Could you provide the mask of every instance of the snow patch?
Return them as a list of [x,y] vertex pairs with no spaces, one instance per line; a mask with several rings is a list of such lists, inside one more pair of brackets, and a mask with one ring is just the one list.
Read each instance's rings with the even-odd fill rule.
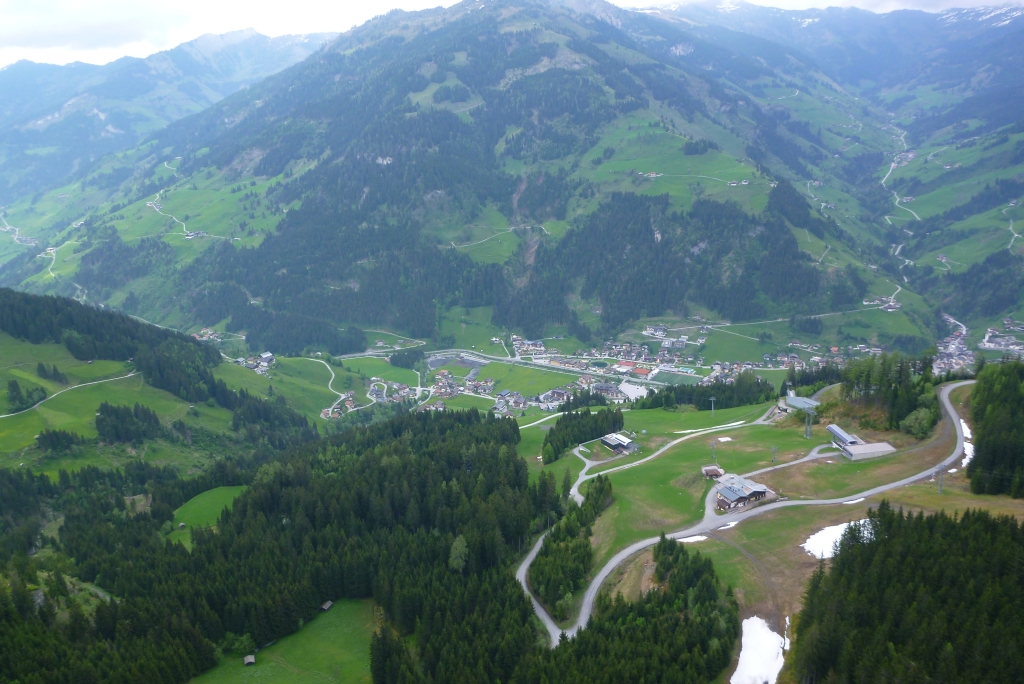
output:
[[721,530],[730,529],[738,524],[738,521],[732,521],[723,526],[717,529]]
[[736,422],[705,428],[693,429],[677,431],[673,434],[687,434],[734,427],[744,424],[745,421],[736,421]]
[[964,442],[964,458],[962,461],[961,467],[966,468],[973,458],[974,456],[974,445],[969,442]]
[[970,428],[965,421],[961,417],[960,421],[962,429],[965,439],[969,440],[972,439],[972,433]]
[[866,499],[863,497],[848,501],[843,502],[844,505],[856,504],[864,501]]
[[800,546],[813,556],[820,559],[833,558],[836,543],[840,540],[847,528],[855,522],[865,523],[867,520],[861,520],[828,527],[812,535]]
[[703,541],[707,539],[707,537],[702,535],[696,535],[688,537],[677,540],[682,543],[693,543]]
[[732,437],[721,437],[717,439],[720,442],[728,442],[732,441]]
[[957,468],[953,468],[946,471],[950,474],[954,474],[959,471],[958,470]]
[[775,684],[779,673],[784,663],[783,651],[787,644],[784,638],[771,630],[763,619],[757,616],[743,620],[742,627],[741,651],[737,668],[730,680],[730,684]]

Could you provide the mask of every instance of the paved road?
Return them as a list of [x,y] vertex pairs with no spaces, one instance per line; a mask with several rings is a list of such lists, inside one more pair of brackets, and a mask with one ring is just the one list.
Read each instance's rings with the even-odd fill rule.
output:
[[590,468],[604,465],[625,455],[600,461],[593,461],[583,456],[577,448],[572,452],[584,462],[584,467],[570,491],[570,495],[581,506],[583,502],[583,497],[579,492],[579,488],[583,483],[600,475],[605,475],[641,465],[660,456],[660,455],[684,441],[715,432],[734,429],[751,425],[764,425],[770,422],[769,418],[774,412],[774,406],[760,418],[750,423],[742,421],[716,426],[693,432],[670,442],[660,448],[652,454],[642,459],[619,466],[594,474],[589,474]]
[[[712,488],[707,495],[703,520],[694,526],[666,535],[670,539],[680,539],[713,531],[731,522],[737,522],[761,515],[777,509],[798,506],[842,504],[880,494],[932,476],[962,457],[965,438],[958,415],[949,400],[949,395],[952,390],[975,382],[971,380],[956,383],[943,387],[939,396],[941,406],[946,418],[954,425],[957,437],[956,445],[951,455],[938,464],[918,474],[884,485],[837,499],[781,501],[751,509],[718,515],[715,506],[716,489]],[[619,552],[603,566],[586,589],[578,620],[564,633],[570,638],[587,624],[592,613],[595,600],[604,582],[616,568],[627,559],[638,552],[655,545],[660,537],[653,537],[633,544]],[[562,632],[543,608],[531,594],[535,612],[545,626],[552,640],[552,647],[557,645]],[[538,543],[517,570],[517,576],[529,595],[525,580],[529,566],[540,547]],[[819,453],[825,444],[814,449],[807,458],[771,468],[776,469],[828,455]]]

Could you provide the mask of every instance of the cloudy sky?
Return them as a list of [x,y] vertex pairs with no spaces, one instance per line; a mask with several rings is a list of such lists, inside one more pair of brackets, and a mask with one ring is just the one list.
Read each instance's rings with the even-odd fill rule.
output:
[[[142,57],[192,39],[204,33],[219,33],[251,27],[267,35],[347,30],[395,7],[410,10],[453,4],[451,0],[227,0],[0,0],[0,67],[22,59],[59,64],[77,61],[101,64],[126,55]],[[832,5],[854,5],[879,12],[910,7],[935,11],[947,8],[1003,3],[978,0],[752,0],[757,3],[794,9]],[[665,4],[665,0],[611,0],[621,6],[643,6]]]

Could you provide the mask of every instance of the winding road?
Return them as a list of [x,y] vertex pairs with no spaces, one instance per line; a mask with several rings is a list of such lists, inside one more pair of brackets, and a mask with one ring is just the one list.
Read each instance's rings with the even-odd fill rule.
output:
[[[961,422],[949,399],[952,390],[974,383],[970,380],[950,384],[941,389],[939,397],[945,420],[949,419],[956,431],[956,445],[951,455],[938,464],[918,474],[841,498],[832,499],[779,501],[754,508],[718,515],[715,504],[716,488],[710,490],[705,499],[704,517],[699,524],[665,535],[669,538],[677,540],[697,535],[710,533],[726,525],[762,515],[778,509],[799,506],[832,505],[851,503],[907,485],[932,476],[949,466],[963,455],[965,438]],[[517,570],[516,577],[530,597],[536,613],[549,634],[552,647],[557,646],[562,635],[572,638],[589,622],[595,600],[605,581],[617,567],[633,555],[658,543],[660,537],[653,537],[630,545],[611,558],[594,577],[586,589],[578,618],[572,626],[563,631],[553,620],[529,589],[527,579],[529,568],[539,551],[544,539],[542,535]],[[833,455],[820,452],[829,445],[819,445],[808,456],[798,460],[748,473],[753,475],[788,467],[814,459]],[[677,440],[658,451],[656,455],[682,440]],[[578,483],[572,489],[574,498],[578,496]],[[750,424],[760,423],[766,417]]]

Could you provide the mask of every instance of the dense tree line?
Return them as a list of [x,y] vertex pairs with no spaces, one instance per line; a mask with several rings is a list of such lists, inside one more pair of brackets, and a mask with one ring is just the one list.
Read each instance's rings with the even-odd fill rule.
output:
[[596,393],[592,393],[589,389],[585,389],[580,392],[574,392],[570,398],[559,406],[559,412],[565,413],[577,409],[585,407],[604,406],[608,405],[607,399],[603,395]]
[[216,349],[177,332],[144,323],[119,313],[97,309],[67,298],[33,295],[0,288],[0,329],[14,337],[36,344],[47,342],[63,344],[77,360],[102,359],[128,361],[132,359],[147,383],[190,401],[204,401],[216,392],[216,383],[209,369],[220,363],[220,354]]
[[794,315],[790,317],[789,326],[790,330],[795,333],[802,333],[812,335],[820,335],[823,330],[823,324],[820,317],[808,316],[800,316]]
[[139,445],[145,440],[157,437],[163,430],[158,416],[153,410],[143,405],[136,403],[134,407],[113,405],[105,401],[99,406],[95,421],[98,434],[101,440],[109,443],[122,442],[131,442]]
[[884,354],[850,362],[843,370],[842,394],[845,399],[883,410],[886,422],[878,428],[900,430],[921,439],[927,436],[941,416],[932,371],[932,358],[926,355],[918,358],[909,357],[895,353],[891,355]]
[[683,145],[682,150],[685,156],[694,156],[706,154],[709,150],[716,150],[720,149],[716,142],[704,139],[699,140],[689,140]]
[[36,405],[45,399],[47,395],[46,391],[43,387],[32,385],[23,390],[17,380],[12,379],[8,381],[7,390],[7,401],[10,412],[22,411]]
[[787,373],[787,378],[780,392],[784,392],[787,388],[792,388],[801,396],[809,396],[826,387],[835,384],[839,384],[842,380],[843,367],[832,363],[826,363],[813,367],[796,368],[791,366]]
[[538,652],[523,665],[512,682],[526,684],[538,684],[557,681],[572,684],[615,684],[619,682],[661,682],[676,684],[699,684],[714,680],[729,662],[740,631],[737,603],[730,588],[724,589],[709,558],[688,551],[686,545],[662,537],[653,551],[659,585],[631,604],[618,595],[613,598],[600,593],[589,625],[571,640],[564,641],[555,649]]
[[568,450],[579,444],[593,440],[622,429],[625,422],[620,409],[604,409],[593,413],[585,406],[582,410],[568,412],[559,417],[553,427],[546,432],[542,449],[542,457],[545,464],[553,462],[559,458]]
[[37,376],[44,379],[50,380],[59,384],[68,385],[68,379],[66,375],[59,370],[55,363],[49,368],[40,361],[37,365]]
[[986,364],[979,374],[971,393],[970,409],[975,428],[974,440],[975,454],[968,467],[972,491],[976,493],[1008,493],[1015,498],[1024,498],[1024,364],[1019,361],[1007,361],[1000,364]]
[[904,681],[979,682],[1018,682],[1024,662],[1024,539],[1024,531],[1012,517],[994,517],[984,511],[968,511],[955,518],[943,513],[926,516],[895,511],[884,500],[877,511],[870,511],[867,523],[848,527],[827,572],[823,564],[810,581],[796,629],[793,656],[797,679],[809,682]]
[[392,366],[409,369],[413,368],[415,364],[423,360],[424,356],[423,350],[417,347],[401,350],[392,353],[389,358],[389,361]]
[[232,429],[241,434],[251,443],[266,442],[278,450],[313,440],[319,435],[316,425],[309,422],[306,417],[287,406],[283,396],[279,394],[273,399],[268,400],[250,393],[243,389],[234,394],[232,422]]
[[612,502],[612,485],[607,477],[599,475],[591,481],[582,505],[577,506],[565,486],[562,494],[568,509],[564,516],[546,535],[542,546],[529,571],[529,582],[533,590],[550,609],[557,620],[566,619],[574,606],[573,593],[582,587],[592,568],[593,552],[590,541],[592,526],[601,512]]
[[49,452],[63,452],[85,443],[84,438],[74,432],[60,429],[55,430],[49,429],[43,429],[36,438],[38,447],[43,450]]
[[638,409],[662,408],[671,409],[677,406],[693,406],[700,410],[708,410],[712,408],[711,398],[715,397],[714,408],[722,409],[767,402],[774,398],[775,392],[773,385],[750,371],[744,371],[738,375],[733,383],[715,382],[709,385],[674,385],[663,387],[656,392],[634,402],[633,406]]

